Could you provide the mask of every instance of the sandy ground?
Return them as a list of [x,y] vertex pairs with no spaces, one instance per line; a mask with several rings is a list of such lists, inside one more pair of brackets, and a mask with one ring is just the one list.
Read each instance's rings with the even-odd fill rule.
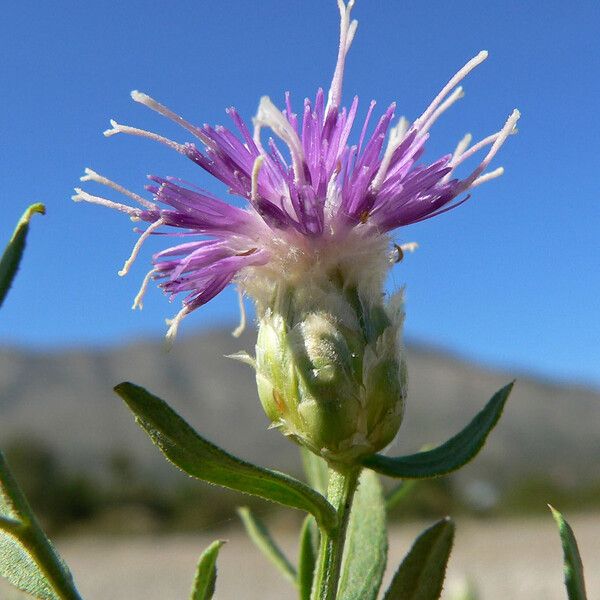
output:
[[[562,554],[558,536],[550,516],[544,519],[493,522],[458,520],[456,546],[450,562],[444,600],[450,600],[454,589],[467,577],[475,583],[482,600],[564,600],[566,596],[562,582]],[[196,561],[203,548],[218,537],[208,533],[200,535],[128,538],[108,538],[86,537],[64,540],[57,545],[71,567],[83,597],[88,600],[183,600],[188,598]],[[278,600],[295,598],[293,590],[251,544],[239,530],[233,530],[220,535],[229,542],[220,553],[216,598],[223,600]],[[577,535],[586,570],[588,600],[600,600],[600,515],[573,516],[570,521]],[[389,562],[393,568],[397,565],[424,524],[411,524],[404,527],[394,527],[391,532]],[[295,547],[294,535],[283,530],[277,536],[283,547],[293,555]],[[25,598],[0,584],[0,600],[9,600]]]

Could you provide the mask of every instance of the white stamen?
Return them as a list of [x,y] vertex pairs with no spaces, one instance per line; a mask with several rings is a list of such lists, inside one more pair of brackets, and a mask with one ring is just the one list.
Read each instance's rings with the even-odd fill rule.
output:
[[377,192],[385,180],[393,155],[396,150],[401,144],[409,127],[409,123],[405,117],[401,117],[397,125],[390,129],[388,143],[381,163],[377,173],[371,184],[371,188],[373,192]]
[[180,153],[185,154],[185,145],[181,144],[152,132],[128,126],[122,125],[112,119],[110,121],[112,128],[108,129],[103,132],[104,136],[109,137],[119,133],[124,133],[148,138],[166,145]]
[[419,128],[419,135],[422,135],[427,132],[443,113],[451,107],[455,102],[464,97],[464,91],[462,86],[458,86],[452,93],[433,113],[424,125]]
[[80,177],[80,181],[94,181],[106,186],[134,200],[146,208],[153,210],[157,208],[155,204],[149,201],[135,193],[108,179],[89,168],[85,168],[85,176]]
[[[453,158],[451,162],[452,166],[455,167],[467,160],[483,148],[494,143],[502,133],[502,130],[501,130],[481,140],[475,144],[469,149],[464,151],[455,159]],[[508,135],[517,134],[517,129],[513,128],[514,129]]]
[[175,316],[174,318],[165,320],[167,325],[169,326],[165,338],[166,346],[168,351],[172,349],[178,330],[180,324],[183,319],[188,313],[188,309],[185,305]]
[[467,149],[472,140],[472,135],[468,132],[458,143],[454,151],[451,162],[454,164],[456,160],[458,160]]
[[302,145],[297,133],[283,114],[273,103],[268,96],[263,96],[260,101],[257,113],[253,120],[254,126],[254,139],[255,143],[260,144],[260,134],[262,126],[267,126],[280,138],[285,142],[289,149],[292,159],[296,182],[304,183],[304,154]]
[[153,274],[158,270],[153,269],[148,272],[144,278],[139,291],[135,298],[132,307],[132,311],[139,307],[139,311],[143,309],[143,299],[147,290],[150,280]]
[[358,24],[358,20],[354,20],[350,22],[346,38],[346,44],[345,48],[346,54],[349,52],[350,48],[355,36],[357,30]]
[[[468,147],[472,140],[472,135],[468,132],[458,143],[455,149],[450,162],[450,165],[456,165],[458,161]],[[448,181],[452,175],[452,171],[445,175],[442,179],[443,183]]]
[[415,251],[419,248],[419,244],[416,242],[411,242],[400,245],[400,249],[404,252],[409,252],[413,253]]
[[425,111],[422,116],[417,119],[416,124],[426,123],[451,90],[461,82],[468,74],[488,57],[488,51],[481,51],[479,54],[467,62],[448,82]]
[[251,199],[255,202],[258,198],[258,176],[264,161],[264,155],[260,155],[255,159],[254,163],[251,176]]
[[240,321],[238,325],[232,332],[232,337],[239,338],[244,331],[246,327],[246,312],[243,294],[242,290],[238,287],[237,291],[238,295],[239,306],[240,314]]
[[481,176],[474,180],[470,187],[473,188],[482,184],[488,181],[492,180],[501,176],[504,174],[504,167],[500,167],[492,171]]
[[341,101],[342,87],[346,56],[349,51],[357,29],[358,23],[356,20],[350,21],[350,16],[356,0],[349,0],[347,6],[343,0],[338,0],[338,5],[340,13],[340,37],[337,61],[329,92],[325,115],[326,115],[331,107],[339,107]]
[[135,90],[131,92],[131,97],[134,101],[144,105],[154,111],[171,120],[190,132],[205,144],[208,145],[212,142],[204,134],[200,128],[193,125],[176,113],[172,111],[146,94]]
[[397,125],[396,126],[396,135],[403,140],[408,132],[410,125],[410,123],[406,117],[401,116]]
[[122,269],[118,272],[119,276],[125,276],[129,271],[133,263],[137,257],[143,244],[150,235],[157,229],[164,224],[163,219],[159,219],[151,224],[140,236],[134,246],[130,257],[126,260]]
[[[506,140],[515,130],[515,125],[520,117],[520,113],[516,108],[511,114],[502,129],[499,133],[488,153],[480,164],[464,182],[464,189],[469,189],[469,188],[485,170]],[[469,152],[464,153],[463,157],[470,153]]]
[[76,194],[71,197],[73,201],[77,202],[81,201],[85,201],[90,203],[99,205],[126,213],[133,219],[137,220],[142,211],[140,209],[132,207],[106,199],[102,197],[92,195],[79,188],[74,188]]

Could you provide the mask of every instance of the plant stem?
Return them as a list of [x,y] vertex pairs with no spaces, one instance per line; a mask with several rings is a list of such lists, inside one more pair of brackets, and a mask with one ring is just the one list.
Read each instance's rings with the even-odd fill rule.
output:
[[311,600],[336,600],[347,528],[354,494],[357,487],[360,468],[354,467],[337,468],[330,465],[327,498],[337,512],[338,522],[335,528],[329,532],[321,531],[321,537],[316,575],[313,584]]

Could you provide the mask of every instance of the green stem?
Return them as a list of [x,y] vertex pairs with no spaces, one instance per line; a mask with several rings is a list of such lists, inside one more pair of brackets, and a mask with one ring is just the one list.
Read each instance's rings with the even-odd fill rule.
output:
[[330,466],[327,498],[337,512],[338,520],[336,527],[329,532],[321,530],[321,537],[316,575],[313,584],[311,600],[336,600],[343,553],[348,523],[354,494],[357,487],[360,469],[356,467],[344,468],[337,468]]
[[18,485],[1,452],[0,455],[0,478],[1,486],[7,506],[17,519],[6,518],[2,528],[19,540],[28,551],[38,567],[61,600],[81,600],[80,596],[76,590],[70,574],[56,553],[53,547],[41,528],[25,496]]

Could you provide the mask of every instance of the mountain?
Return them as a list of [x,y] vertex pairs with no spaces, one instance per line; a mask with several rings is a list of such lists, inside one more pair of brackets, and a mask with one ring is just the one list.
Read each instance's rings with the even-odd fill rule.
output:
[[[39,440],[51,448],[64,463],[75,469],[94,469],[100,474],[107,469],[110,455],[126,453],[147,476],[162,481],[175,473],[143,434],[120,399],[112,391],[112,387],[125,379],[139,384],[165,399],[204,436],[242,458],[294,473],[300,469],[297,449],[276,431],[267,429],[268,423],[258,401],[251,369],[224,356],[242,349],[253,351],[254,331],[235,340],[227,331],[215,330],[178,339],[173,350],[167,354],[161,341],[140,341],[100,350],[82,348],[44,353],[14,348],[0,349],[0,448],[17,439]],[[506,484],[516,477],[543,474],[567,484],[580,484],[600,479],[600,474],[591,459],[600,455],[600,391],[579,386],[546,382],[534,377],[520,375],[501,422],[476,460],[463,471],[460,477]],[[414,344],[408,346],[409,392],[405,420],[389,454],[414,452],[424,444],[441,443],[465,425],[497,390],[515,377],[514,373],[496,371],[475,365],[438,350]]]

